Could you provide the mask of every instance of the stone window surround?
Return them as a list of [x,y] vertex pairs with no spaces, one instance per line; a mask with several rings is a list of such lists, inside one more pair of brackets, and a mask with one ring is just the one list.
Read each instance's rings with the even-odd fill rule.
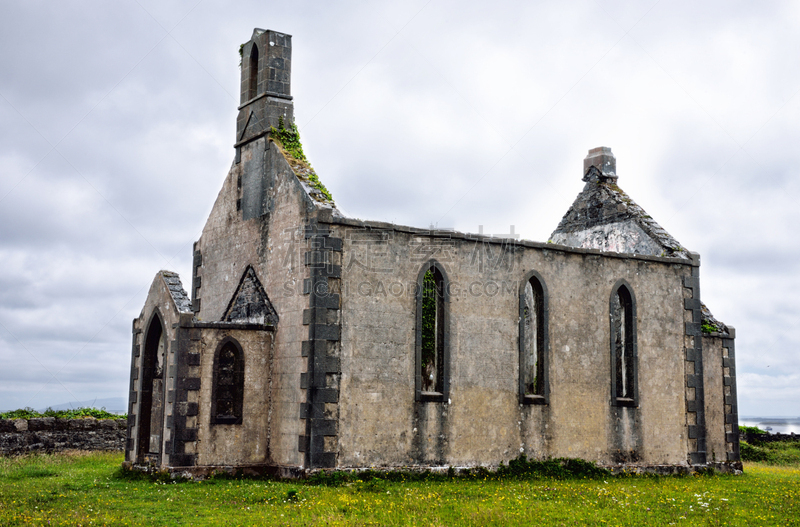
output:
[[[536,270],[530,270],[524,277],[521,283],[519,293],[519,404],[540,405],[549,405],[549,300],[547,288],[543,278]],[[542,373],[542,386],[541,394],[535,395],[526,394],[524,371],[525,358],[524,341],[525,337],[524,324],[525,292],[526,287],[534,278],[541,288],[542,295],[541,302],[541,314],[542,324],[538,329],[543,335],[541,349],[538,350]]]
[[253,41],[248,58],[249,68],[248,75],[249,73],[248,84],[248,99],[254,99],[258,94],[258,86],[259,60],[260,56],[258,47],[255,41],[254,43]]
[[[610,328],[609,341],[610,345],[611,387],[611,406],[639,407],[638,394],[638,360],[637,327],[636,300],[632,287],[625,279],[619,279],[613,287],[609,299],[609,322]],[[631,333],[629,343],[631,348],[632,356],[632,385],[633,397],[618,397],[617,391],[616,366],[615,323],[613,315],[615,299],[618,295],[619,290],[624,287],[630,296],[630,307]]]
[[[214,353],[213,374],[211,402],[212,400],[210,420],[210,425],[242,425],[243,407],[244,377],[245,363],[244,350],[238,341],[232,337],[226,335],[218,344]],[[219,380],[219,355],[228,345],[232,345],[237,354],[234,385],[238,388],[234,396],[234,409],[235,419],[227,419],[216,417],[217,395],[217,388]]]
[[[450,318],[449,309],[450,297],[448,277],[442,265],[433,258],[423,265],[418,275],[416,284],[416,309],[415,348],[415,401],[420,402],[447,402],[449,395],[450,357],[449,343],[450,337]],[[421,370],[422,354],[422,306],[424,287],[424,277],[427,271],[433,269],[440,273],[442,279],[443,299],[443,310],[442,322],[443,326],[442,361],[442,392],[422,392],[422,374]]]

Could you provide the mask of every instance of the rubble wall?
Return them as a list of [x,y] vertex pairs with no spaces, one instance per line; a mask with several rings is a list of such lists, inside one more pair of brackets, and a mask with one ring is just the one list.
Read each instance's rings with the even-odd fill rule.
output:
[[0,455],[13,455],[37,452],[56,452],[72,450],[122,451],[125,447],[127,419],[110,419],[104,420],[90,419],[63,419],[48,417],[42,418],[0,420]]

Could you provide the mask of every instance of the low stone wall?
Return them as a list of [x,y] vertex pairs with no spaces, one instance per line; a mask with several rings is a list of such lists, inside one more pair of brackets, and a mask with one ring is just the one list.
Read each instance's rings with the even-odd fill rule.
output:
[[113,419],[99,420],[91,418],[77,419],[46,418],[16,419],[0,419],[0,455],[13,455],[34,452],[55,452],[67,450],[97,450],[120,451],[124,449],[127,425],[127,419]]
[[760,443],[782,442],[787,441],[800,441],[800,435],[792,433],[790,434],[764,434],[742,433],[740,436],[740,440],[748,442],[749,444]]

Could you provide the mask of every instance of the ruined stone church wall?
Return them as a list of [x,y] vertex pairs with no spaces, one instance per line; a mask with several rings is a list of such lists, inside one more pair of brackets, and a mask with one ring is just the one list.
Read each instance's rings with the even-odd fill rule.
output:
[[[268,385],[272,398],[271,407],[263,407],[264,416],[270,411],[272,422],[270,448],[273,462],[284,465],[302,465],[303,458],[298,449],[298,438],[303,432],[298,410],[305,394],[300,387],[300,375],[307,370],[306,360],[301,353],[302,341],[307,338],[307,330],[302,324],[303,310],[308,307],[308,297],[302,294],[303,280],[308,274],[304,261],[305,252],[304,227],[313,205],[279,150],[263,136],[241,147],[239,162],[234,164],[225,181],[196,248],[202,262],[195,272],[200,281],[195,295],[200,301],[197,316],[200,321],[217,321],[221,319],[248,265],[253,267],[279,317],[273,348],[271,378]],[[253,352],[244,349],[249,361]]]
[[725,436],[724,394],[723,389],[722,362],[722,346],[721,339],[707,337],[703,337],[703,355],[705,402],[705,418],[707,430],[708,461],[717,461],[724,460],[726,451]]
[[[479,239],[460,234],[425,235],[424,231],[393,226],[342,221],[337,226],[344,241],[342,256],[341,383],[338,466],[433,464],[476,465],[511,459],[523,452],[531,457],[566,456],[611,463],[623,456],[627,462],[683,464],[687,459],[687,439],[684,367],[684,278],[691,275],[691,267],[680,260],[604,255],[598,252],[541,244]],[[422,265],[433,257],[443,266],[451,285],[449,336],[450,358],[449,402],[415,402],[415,285]],[[519,360],[519,288],[527,271],[536,270],[544,280],[549,296],[549,405],[521,405],[518,390]],[[613,286],[622,278],[630,285],[637,299],[639,408],[619,408],[611,405],[609,301]]]
[[[187,352],[200,354],[199,375],[201,382],[197,397],[199,403],[197,417],[198,441],[185,452],[197,454],[196,465],[238,465],[271,463],[269,448],[270,444],[270,416],[268,410],[270,403],[270,379],[269,374],[272,342],[270,332],[203,328],[191,342]],[[211,424],[212,396],[215,352],[226,337],[234,338],[245,352],[244,367],[242,422],[238,424]]]
[[739,461],[738,424],[738,409],[736,393],[734,343],[735,329],[728,326],[729,335],[705,334],[702,338],[705,394],[705,419],[707,430],[707,457],[709,462]]
[[169,463],[169,442],[172,438],[169,423],[174,410],[173,403],[167,396],[167,391],[174,390],[175,384],[174,370],[176,362],[176,341],[181,314],[164,279],[163,271],[157,274],[150,288],[145,304],[139,317],[133,321],[132,335],[131,376],[129,398],[129,412],[126,451],[126,460],[134,461],[140,445],[139,431],[142,424],[142,396],[144,377],[145,341],[148,330],[156,315],[160,317],[165,345],[163,371],[163,390],[158,397],[153,397],[152,404],[162,409],[160,423],[151,422],[151,433],[158,426],[162,428],[161,442],[162,463]]

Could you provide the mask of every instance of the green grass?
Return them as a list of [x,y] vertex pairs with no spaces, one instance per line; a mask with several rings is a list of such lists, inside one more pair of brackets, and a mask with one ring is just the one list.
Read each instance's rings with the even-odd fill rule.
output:
[[800,466],[800,441],[759,442],[755,439],[751,445],[741,440],[740,447],[741,456],[744,461],[762,462],[770,465],[783,466]]
[[204,482],[163,483],[121,472],[122,454],[90,453],[0,458],[0,525],[421,525],[430,526],[477,525],[800,525],[800,467],[779,467],[748,463],[743,476],[629,477],[604,477],[597,479],[491,479],[440,481],[353,481],[337,486],[253,480],[219,479]]

